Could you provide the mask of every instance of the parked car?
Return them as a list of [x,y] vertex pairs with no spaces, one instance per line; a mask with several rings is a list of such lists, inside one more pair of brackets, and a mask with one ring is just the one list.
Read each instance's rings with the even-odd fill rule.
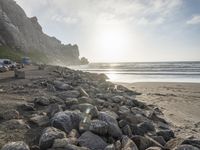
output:
[[8,67],[1,64],[0,65],[0,72],[5,72],[9,70]]
[[17,64],[9,59],[0,59],[1,71],[2,69],[4,73],[4,70],[8,71],[9,70],[14,70],[12,69],[16,68]]
[[22,64],[26,65],[30,65],[31,63],[31,59],[28,57],[23,57],[22,60]]

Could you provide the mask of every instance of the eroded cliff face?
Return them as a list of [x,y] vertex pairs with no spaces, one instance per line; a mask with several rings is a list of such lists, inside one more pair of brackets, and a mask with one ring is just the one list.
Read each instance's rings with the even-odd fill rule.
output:
[[37,18],[36,17],[28,18],[22,8],[18,5],[17,5],[15,1],[11,0],[0,0],[0,45],[7,46],[13,49],[14,50],[21,50],[25,52],[25,53],[34,52],[39,52],[43,53],[50,63],[60,64],[78,64],[80,63],[78,46],[76,45],[70,45],[72,44],[66,45],[62,44],[59,40],[54,37],[51,37],[42,32],[42,28],[38,22]]

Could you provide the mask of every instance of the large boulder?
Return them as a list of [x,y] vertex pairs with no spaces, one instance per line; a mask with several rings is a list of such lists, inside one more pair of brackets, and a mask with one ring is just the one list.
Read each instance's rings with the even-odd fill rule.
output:
[[105,121],[108,125],[108,134],[115,138],[120,138],[122,136],[122,132],[118,125],[118,123],[116,119],[112,116],[105,112],[100,112],[99,115],[99,120]]
[[83,118],[81,113],[78,111],[63,111],[65,112],[60,112],[56,113],[52,119],[51,120],[51,125],[55,127],[68,133],[73,129],[78,129],[79,127],[80,122]]
[[78,139],[78,143],[81,147],[82,146],[92,149],[90,150],[102,150],[108,145],[102,138],[97,135],[96,135],[89,131],[87,131],[83,133]]
[[53,127],[47,127],[49,128],[45,128],[44,131],[43,131],[39,141],[39,145],[41,150],[45,150],[51,147],[52,146],[55,139],[61,139],[66,137],[66,134],[62,131]]
[[64,81],[62,81],[57,80],[53,82],[54,85],[57,90],[71,90],[72,88],[73,87],[65,83],[62,82]]
[[196,139],[191,138],[193,139],[187,138],[189,139],[185,139],[182,143],[182,144],[186,144],[191,145],[200,149],[200,140]]
[[7,143],[7,144],[3,146],[1,150],[30,150],[29,146],[25,143],[21,141],[17,142],[13,142]]
[[175,137],[174,132],[171,130],[161,130],[157,132],[157,133],[158,136],[162,136],[163,137],[165,141],[169,141],[171,139]]
[[105,121],[97,120],[92,120],[90,123],[89,130],[94,133],[101,135],[106,135],[108,131],[108,125]]

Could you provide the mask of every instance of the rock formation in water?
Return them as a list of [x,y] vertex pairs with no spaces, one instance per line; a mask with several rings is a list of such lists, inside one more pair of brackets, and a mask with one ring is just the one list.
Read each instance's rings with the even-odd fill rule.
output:
[[26,54],[33,53],[38,53],[39,55],[43,54],[49,61],[51,63],[58,64],[78,64],[80,63],[79,54],[79,50],[77,45],[72,45],[70,44],[66,45],[62,44],[59,40],[54,37],[51,37],[42,32],[42,28],[38,22],[38,20],[36,17],[28,18],[25,13],[23,9],[14,1],[12,0],[0,0],[0,45],[2,46],[6,46],[14,50],[22,51]]

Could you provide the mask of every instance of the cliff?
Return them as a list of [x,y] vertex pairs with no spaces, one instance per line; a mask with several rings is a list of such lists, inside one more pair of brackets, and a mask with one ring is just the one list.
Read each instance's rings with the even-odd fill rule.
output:
[[[28,18],[25,13],[24,11],[15,1],[11,0],[0,0],[0,45],[8,47],[17,52],[20,51],[24,52],[24,55],[33,56],[30,54],[34,54],[34,56],[37,56],[45,55],[41,58],[46,58],[42,61],[48,62],[47,61],[52,64],[78,64],[80,63],[79,54],[79,50],[77,45],[70,45],[72,44],[66,45],[62,44],[59,40],[54,37],[51,37],[42,32],[42,28],[38,22],[38,20],[36,17]],[[35,57],[35,58],[37,62],[37,57]]]

